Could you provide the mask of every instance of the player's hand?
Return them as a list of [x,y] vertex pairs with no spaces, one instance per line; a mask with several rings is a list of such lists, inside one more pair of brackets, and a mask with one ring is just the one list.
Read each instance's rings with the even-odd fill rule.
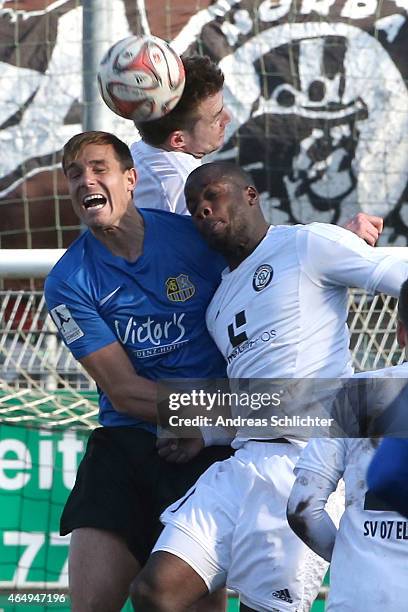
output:
[[347,222],[344,226],[344,228],[354,233],[367,242],[371,246],[375,245],[383,229],[383,220],[381,217],[370,215],[360,212]]
[[176,463],[186,463],[197,455],[204,447],[204,443],[203,439],[199,437],[189,438],[162,437],[157,439],[156,445],[159,456],[169,462]]

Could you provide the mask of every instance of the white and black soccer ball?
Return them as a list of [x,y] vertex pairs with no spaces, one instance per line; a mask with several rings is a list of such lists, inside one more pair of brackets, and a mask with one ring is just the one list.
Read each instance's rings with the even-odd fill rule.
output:
[[137,122],[153,120],[162,117],[175,107],[183,92],[185,81],[185,75],[183,63],[175,51],[162,39],[152,36],[130,36],[114,44],[105,55],[100,64],[98,75],[99,90],[104,101],[112,111],[123,117]]

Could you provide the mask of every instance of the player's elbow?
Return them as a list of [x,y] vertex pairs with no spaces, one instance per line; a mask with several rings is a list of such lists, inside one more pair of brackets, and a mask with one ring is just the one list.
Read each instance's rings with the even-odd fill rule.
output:
[[121,414],[127,414],[128,412],[127,399],[124,395],[124,394],[118,391],[115,392],[110,394],[109,397],[114,408],[116,412],[120,413]]
[[125,389],[119,389],[108,396],[115,411],[122,415],[130,416],[130,417],[153,423],[157,423],[157,410],[156,403],[144,398],[133,395]]
[[135,409],[134,411],[135,402],[132,402],[131,397],[127,389],[123,387],[118,385],[118,387],[113,390],[111,389],[108,395],[110,401],[112,405],[116,412],[123,415],[135,416]]

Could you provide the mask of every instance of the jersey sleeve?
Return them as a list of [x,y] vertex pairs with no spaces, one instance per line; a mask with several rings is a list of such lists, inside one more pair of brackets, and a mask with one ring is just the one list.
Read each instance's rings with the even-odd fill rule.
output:
[[83,290],[71,286],[68,281],[49,275],[46,280],[44,292],[48,310],[50,315],[57,327],[60,336],[75,358],[80,359],[118,340],[112,331],[99,314],[92,298]]
[[[331,559],[337,531],[335,524],[326,509],[326,504],[337,485],[316,472],[312,472],[299,468],[297,472],[297,477],[291,491],[288,501],[287,512],[288,522],[296,534],[317,554],[329,562]],[[338,514],[338,508],[335,513]]]
[[408,276],[408,263],[393,257],[384,255],[378,249],[370,246],[353,233],[338,226],[317,223],[304,226],[298,235],[298,251],[302,267],[312,281],[321,286],[328,284],[363,288],[367,293],[383,292],[394,297],[398,297],[401,285]]
[[331,481],[335,487],[345,471],[346,449],[347,440],[339,438],[316,438],[309,441],[302,453],[295,467],[295,473],[302,469],[311,471],[320,475]]
[[148,163],[135,157],[136,168],[139,169],[138,176],[138,181],[134,193],[134,201],[136,205],[145,208],[151,208],[181,214],[188,214],[185,201],[184,190],[185,182],[189,173],[189,170],[178,164],[175,156],[170,159],[168,152],[162,151],[158,154],[148,159]]

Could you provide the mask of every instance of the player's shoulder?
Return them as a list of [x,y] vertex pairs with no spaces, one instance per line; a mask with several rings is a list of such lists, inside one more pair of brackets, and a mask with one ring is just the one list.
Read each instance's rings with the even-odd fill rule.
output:
[[356,235],[340,226],[332,224],[326,223],[314,222],[304,225],[299,225],[295,226],[298,230],[300,232],[308,234],[328,240],[338,242]]
[[195,158],[191,154],[180,151],[167,151],[159,147],[153,146],[142,140],[138,140],[131,145],[130,150],[137,169],[137,164],[143,164],[144,172],[149,171],[153,174],[161,173],[160,171],[170,171],[183,174],[188,173],[201,164],[201,160]]
[[202,239],[195,227],[190,216],[178,214],[164,210],[159,209],[145,208],[142,207],[138,209],[144,220],[145,224],[154,226],[158,230],[168,234],[167,239],[171,241],[172,237],[171,230],[178,233],[184,233],[187,235],[199,236],[202,241]]
[[[351,231],[337,225],[322,223],[312,223],[302,226],[299,230],[297,243],[298,251],[303,260],[304,265],[311,269],[315,266],[324,274],[335,265],[337,270],[344,269],[344,257],[352,257],[363,258],[369,263],[371,262],[375,252],[376,251],[361,238]],[[361,278],[359,282],[364,282]]]
[[72,294],[87,292],[90,284],[90,276],[88,273],[89,268],[94,265],[95,259],[99,260],[95,254],[95,246],[92,241],[90,232],[86,231],[70,245],[64,254],[54,266],[46,278],[44,286],[44,292],[47,302],[51,300],[61,293],[74,295]]
[[196,228],[190,216],[177,214],[172,212],[155,209],[145,209],[141,208],[139,210],[143,217],[148,228],[151,229],[150,235],[154,235],[156,246],[161,243],[163,251],[173,252],[183,256],[186,261],[196,261],[198,266],[203,267],[208,267],[209,262],[217,265],[217,270],[220,266],[225,267],[225,261],[223,257],[211,249],[202,237]]
[[345,237],[354,236],[351,232],[341,227],[332,224],[316,222],[305,224],[281,225],[271,226],[268,236],[274,241],[279,236],[286,237],[291,235],[305,237],[312,235],[318,238],[334,241],[343,241]]
[[90,244],[89,238],[90,234],[89,230],[87,230],[76,239],[67,249],[60,259],[56,263],[51,270],[47,278],[52,277],[57,278],[61,278],[66,280],[84,264],[84,261],[89,254]]
[[129,147],[133,158],[134,159],[141,156],[149,153],[152,147],[150,147],[140,138],[132,143]]
[[138,208],[138,209],[144,220],[146,226],[154,228],[156,234],[164,236],[167,244],[174,244],[183,236],[185,240],[190,239],[197,240],[199,245],[205,245],[205,242],[194,225],[191,216],[187,215],[182,215],[160,209],[144,208]]

